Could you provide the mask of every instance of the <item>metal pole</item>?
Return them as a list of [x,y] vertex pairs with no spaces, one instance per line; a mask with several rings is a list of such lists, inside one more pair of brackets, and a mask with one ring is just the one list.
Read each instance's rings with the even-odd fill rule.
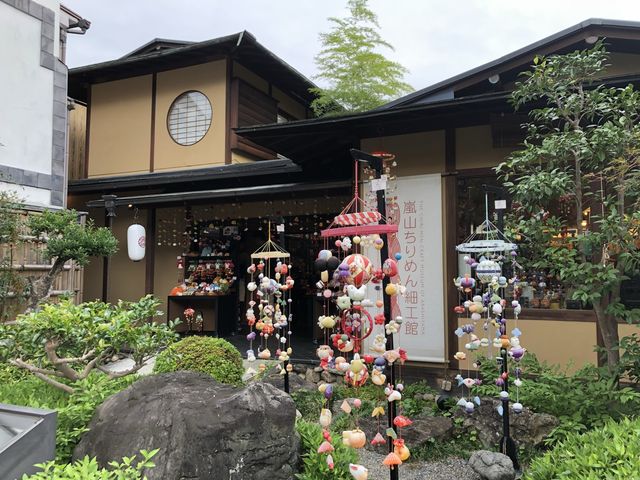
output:
[[[517,453],[517,448],[514,441],[510,436],[509,411],[509,396],[501,398],[503,410],[503,435],[500,441],[500,451],[511,459],[515,470],[519,472],[520,468]],[[500,354],[501,356],[501,373],[505,376],[504,380],[503,391],[508,393],[508,356],[506,348],[501,348]]]
[[[369,164],[375,171],[378,178],[382,175],[383,163],[381,158],[360,151],[355,149],[351,149],[352,158],[357,161],[363,161]],[[395,402],[388,402],[387,407],[388,427],[393,429],[397,434],[397,427],[392,423],[396,415],[396,406]],[[377,200],[377,210],[386,217],[386,199],[384,190],[379,190],[376,192]],[[385,325],[390,322],[392,313],[391,308],[391,298],[383,293],[383,304],[385,320]],[[380,235],[384,245],[380,251],[381,259],[384,261],[389,255],[387,238],[387,234]],[[396,367],[394,361],[389,367],[390,382],[395,388],[396,380]],[[395,466],[390,472],[390,480],[399,480],[399,466]],[[393,334],[386,335],[387,345],[387,350],[394,350]],[[382,290],[385,291],[386,286],[390,283],[390,279],[385,276],[382,282]],[[389,454],[393,451],[393,442],[389,440],[388,447]]]

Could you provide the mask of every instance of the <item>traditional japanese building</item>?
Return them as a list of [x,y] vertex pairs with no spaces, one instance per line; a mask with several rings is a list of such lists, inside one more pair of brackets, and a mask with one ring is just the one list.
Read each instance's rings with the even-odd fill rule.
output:
[[[598,81],[615,88],[638,83],[640,79],[640,23],[590,19],[484,65],[415,92],[368,112],[336,118],[312,119],[287,123],[241,128],[236,131],[241,136],[292,159],[297,165],[337,165],[350,162],[349,148],[358,148],[365,151],[387,151],[396,155],[398,166],[396,218],[400,226],[399,239],[403,246],[405,272],[401,276],[409,292],[401,301],[401,313],[404,319],[401,343],[409,351],[409,357],[440,366],[454,366],[453,354],[459,350],[458,319],[454,309],[460,299],[452,280],[465,272],[465,265],[456,249],[485,219],[485,194],[493,211],[495,200],[508,200],[507,193],[500,186],[493,169],[521,144],[524,134],[521,125],[527,118],[527,110],[515,111],[508,100],[520,73],[529,69],[536,55],[560,54],[589,48],[599,40],[604,38],[610,65]],[[571,292],[539,273],[526,281],[522,296],[523,312],[520,316],[520,329],[527,333],[522,342],[542,360],[576,367],[597,361],[594,345],[600,344],[593,311],[573,299]],[[636,307],[640,300],[636,279],[624,283],[623,302]],[[621,336],[632,333],[636,326],[620,325]],[[584,222],[589,222],[589,212],[584,212]]]
[[[396,190],[389,193],[390,215],[399,225],[404,269],[400,276],[408,291],[399,304],[404,320],[399,340],[414,361],[439,370],[456,366],[451,355],[458,350],[457,317],[452,311],[459,298],[452,281],[465,267],[455,248],[484,221],[486,196],[492,209],[496,200],[508,200],[492,169],[520,145],[526,111],[515,112],[508,99],[520,72],[528,69],[536,56],[586,49],[604,37],[611,65],[599,81],[615,87],[640,81],[640,23],[591,19],[474,69],[418,91],[369,112],[321,119],[310,118],[311,82],[259,44],[248,32],[198,43],[156,40],[119,59],[70,71],[70,93],[80,102],[86,102],[86,121],[78,121],[85,143],[83,155],[73,155],[69,204],[88,211],[97,222],[110,225],[124,247],[112,260],[94,262],[87,270],[85,298],[134,299],[151,292],[166,301],[170,319],[219,289],[218,280],[235,277],[229,300],[202,314],[216,318],[206,324],[209,332],[225,336],[241,328],[243,259],[262,238],[269,218],[283,226],[281,243],[298,254],[296,267],[301,273],[296,293],[304,299],[295,310],[300,338],[317,339],[313,259],[319,248],[318,231],[329,222],[349,196],[353,162],[349,149],[393,152],[397,160]],[[526,331],[526,347],[547,362],[578,365],[597,361],[593,346],[599,343],[593,311],[571,299],[571,293],[550,281],[544,288],[530,281],[522,293],[521,331]],[[147,249],[144,261],[134,263],[126,256],[126,230],[132,222],[146,226]],[[193,302],[173,299],[172,289],[187,279],[192,283]],[[624,301],[635,305],[640,299],[634,283],[629,282]],[[623,325],[622,335],[634,327]]]

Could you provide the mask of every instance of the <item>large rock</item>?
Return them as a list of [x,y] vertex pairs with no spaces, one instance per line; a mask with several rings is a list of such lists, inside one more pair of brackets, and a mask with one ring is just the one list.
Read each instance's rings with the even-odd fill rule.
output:
[[473,453],[469,460],[469,464],[474,471],[480,476],[482,480],[515,480],[515,472],[512,460],[507,456],[500,453],[482,450]]
[[96,457],[104,467],[109,461],[134,454],[143,449],[161,449],[154,459],[157,466],[146,473],[148,480],[224,479],[263,480],[291,480],[299,460],[299,440],[294,428],[296,409],[291,397],[273,386],[262,382],[253,383],[245,388],[236,388],[220,384],[208,376],[191,372],[177,372],[143,378],[125,390],[107,399],[98,409],[89,426],[90,431],[84,435],[74,452],[75,459],[88,455]]
[[[412,425],[402,428],[402,437],[410,449],[421,446],[430,441],[445,441],[451,438],[453,430],[453,423],[450,418],[441,416],[434,416],[420,415],[410,418],[413,422]],[[375,447],[369,443],[378,431],[378,425],[377,420],[367,415],[359,419],[359,426],[365,433],[367,437],[366,449],[381,452],[386,452],[387,446],[384,445]],[[387,427],[387,415],[380,417],[380,432],[388,441],[388,437],[384,434]]]
[[[476,407],[472,414],[467,414],[457,406],[454,411],[454,417],[462,418],[463,428],[474,429],[478,432],[478,437],[484,448],[496,448],[502,436],[502,418],[497,411],[497,407],[502,404],[500,400],[491,398],[481,398],[481,405]],[[559,420],[552,415],[541,413],[536,413],[525,407],[521,413],[517,414],[511,410],[509,415],[510,435],[519,446],[536,446],[542,443],[546,436],[559,424]]]

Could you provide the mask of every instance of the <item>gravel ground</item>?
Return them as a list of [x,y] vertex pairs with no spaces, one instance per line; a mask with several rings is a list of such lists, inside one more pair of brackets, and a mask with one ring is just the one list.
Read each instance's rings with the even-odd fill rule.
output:
[[[410,461],[400,466],[400,474],[399,476],[401,480],[479,480],[479,478],[467,464],[465,460],[453,457],[440,461],[432,462]],[[379,454],[375,452],[371,452],[366,449],[360,449],[358,452],[360,456],[360,463],[367,467],[369,470],[368,480],[387,480],[389,477],[389,469],[382,464],[385,455]]]

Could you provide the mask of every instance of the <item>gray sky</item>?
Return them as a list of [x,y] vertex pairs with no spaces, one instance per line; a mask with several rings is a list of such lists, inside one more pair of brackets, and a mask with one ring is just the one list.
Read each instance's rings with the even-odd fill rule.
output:
[[[370,0],[370,7],[378,14],[382,36],[395,47],[395,52],[385,52],[387,56],[401,63],[410,70],[407,80],[416,90],[489,61],[591,17],[640,21],[640,1],[625,0]],[[320,47],[318,33],[328,30],[327,16],[343,16],[346,0],[67,0],[62,0],[65,5],[93,23],[85,36],[70,35],[67,63],[72,67],[118,58],[155,37],[199,41],[248,30],[265,46],[308,77],[312,77],[316,72],[313,59]]]

